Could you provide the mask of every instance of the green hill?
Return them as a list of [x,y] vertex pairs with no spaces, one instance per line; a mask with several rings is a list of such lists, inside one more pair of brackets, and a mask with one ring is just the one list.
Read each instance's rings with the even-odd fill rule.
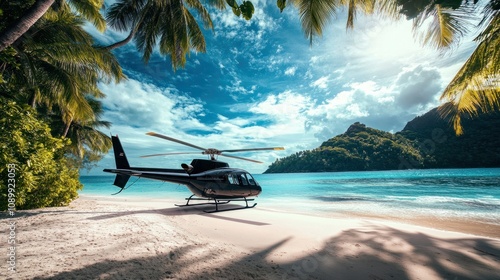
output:
[[465,119],[464,124],[465,134],[458,138],[448,123],[439,116],[436,108],[423,115],[416,118],[408,123],[402,131],[394,134],[371,128],[357,122],[351,125],[345,133],[336,136],[324,142],[317,149],[301,151],[287,157],[276,160],[264,173],[320,172],[386,170],[432,168],[496,167],[500,166],[500,113],[485,115],[473,120]]
[[408,123],[400,134],[406,138],[417,143],[421,154],[424,156],[424,168],[462,168],[485,167],[500,167],[500,112],[486,115],[484,114],[475,119],[467,118],[463,119],[463,124],[465,133],[461,136],[457,137],[447,121],[440,117],[437,109],[433,109],[424,115],[416,118]]

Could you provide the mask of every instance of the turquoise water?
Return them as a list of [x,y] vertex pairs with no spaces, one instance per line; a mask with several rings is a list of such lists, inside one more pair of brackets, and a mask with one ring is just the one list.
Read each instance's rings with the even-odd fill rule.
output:
[[[318,173],[266,174],[253,174],[263,188],[263,192],[256,200],[260,207],[278,210],[291,210],[326,214],[344,212],[352,212],[366,214],[408,216],[422,215],[440,218],[456,217],[473,219],[500,225],[500,168],[486,168],[484,169],[451,169],[351,172]],[[131,196],[142,197],[146,200],[150,198],[170,198],[182,200],[191,194],[185,186],[153,180],[131,178],[126,190],[118,195],[124,197]],[[82,176],[81,180],[84,185],[83,195],[110,196],[120,189],[112,185],[115,176]]]

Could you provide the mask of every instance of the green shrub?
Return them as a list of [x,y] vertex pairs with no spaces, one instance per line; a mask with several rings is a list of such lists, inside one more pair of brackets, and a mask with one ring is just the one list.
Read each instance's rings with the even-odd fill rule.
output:
[[52,206],[62,206],[67,204],[78,197],[78,191],[83,187],[79,180],[78,166],[73,166],[65,156],[64,151],[70,140],[52,137],[49,125],[36,118],[36,112],[27,106],[21,106],[11,101],[0,98],[0,109],[2,113],[0,120],[0,172],[1,176],[0,185],[0,210],[8,209],[9,187],[12,192],[13,186],[8,184],[15,181],[15,187],[14,192],[16,209],[28,209]]

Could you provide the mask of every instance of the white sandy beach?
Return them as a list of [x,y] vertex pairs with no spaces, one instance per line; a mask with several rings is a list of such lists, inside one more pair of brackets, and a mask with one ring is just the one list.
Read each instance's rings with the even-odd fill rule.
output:
[[[277,211],[258,206],[254,209],[206,214],[202,210],[212,206],[179,208],[172,205],[178,201],[160,199],[144,201],[128,198],[82,196],[67,207],[62,207],[16,212],[16,273],[8,272],[6,265],[6,254],[2,254],[2,268],[0,278],[15,279],[500,279],[500,225],[493,225],[481,236],[481,229],[475,228],[475,234],[457,232],[457,224],[449,220],[451,231],[368,217],[351,217],[345,216],[325,217]],[[1,232],[4,241],[8,235],[8,218],[3,216]],[[421,221],[422,225],[429,226],[436,222],[446,229],[445,221]],[[463,224],[464,232],[468,231],[475,224]],[[492,236],[492,232],[498,232],[498,236]]]

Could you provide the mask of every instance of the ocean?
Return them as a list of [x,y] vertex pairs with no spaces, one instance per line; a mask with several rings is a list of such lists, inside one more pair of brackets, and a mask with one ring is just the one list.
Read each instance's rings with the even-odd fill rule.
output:
[[[455,218],[470,219],[500,226],[500,168],[480,168],[476,169],[447,169],[346,172],[271,174],[252,174],[264,190],[256,200],[259,207],[280,211],[292,210],[299,212],[327,215],[339,213],[353,213],[363,215],[410,217],[434,217],[440,219]],[[178,199],[180,204],[191,194],[187,188],[181,185],[164,182],[132,177],[124,191],[117,195],[123,197],[139,197],[145,200],[166,198]],[[91,196],[107,196],[111,198],[120,189],[112,185],[115,176],[81,176],[84,187],[80,194]]]

